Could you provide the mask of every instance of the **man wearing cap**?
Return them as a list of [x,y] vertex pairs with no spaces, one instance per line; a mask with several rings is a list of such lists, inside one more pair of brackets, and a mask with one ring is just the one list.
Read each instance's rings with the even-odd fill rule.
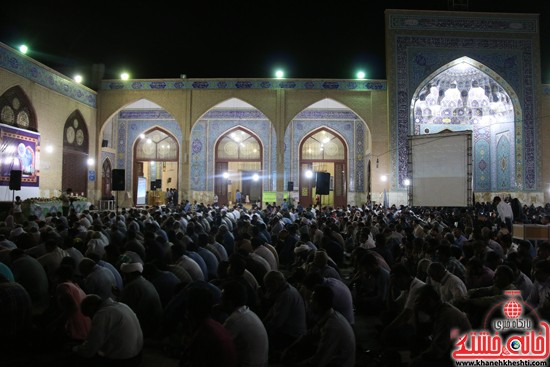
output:
[[136,314],[140,322],[144,337],[154,336],[158,329],[159,321],[162,316],[162,306],[159,295],[153,284],[142,276],[143,268],[143,264],[138,263],[123,263],[120,267],[125,284],[124,289],[120,294],[119,300],[129,306]]
[[103,299],[114,298],[113,289],[116,285],[116,279],[113,273],[108,269],[99,265],[92,258],[84,257],[79,264],[79,271],[83,277],[82,288],[88,294],[97,294]]

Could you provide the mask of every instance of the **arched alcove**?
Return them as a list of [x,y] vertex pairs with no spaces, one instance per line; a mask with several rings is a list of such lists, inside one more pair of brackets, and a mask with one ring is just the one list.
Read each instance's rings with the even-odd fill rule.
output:
[[3,93],[0,97],[0,123],[28,130],[37,131],[37,121],[35,112],[29,99],[20,86],[14,86]]
[[215,157],[215,165],[214,192],[218,197],[219,204],[228,204],[230,201],[235,202],[237,189],[241,192],[243,202],[248,195],[250,202],[262,201],[262,182],[261,177],[263,176],[262,163],[263,146],[259,138],[250,131],[239,126],[227,132],[219,138],[215,145],[214,151]]
[[[347,145],[342,137],[334,131],[324,128],[320,128],[307,135],[301,142],[299,147],[300,155],[299,165],[301,174],[299,188],[299,202],[306,207],[314,203],[326,204],[336,207],[345,207],[347,204]],[[329,192],[324,201],[322,196],[315,200],[319,190],[319,184],[318,173],[330,173]]]
[[[237,188],[245,190],[251,201],[259,200],[275,190],[277,173],[276,168],[276,159],[277,145],[275,131],[271,121],[259,110],[243,100],[236,98],[230,98],[207,111],[193,125],[191,130],[189,155],[190,173],[189,177],[191,194],[192,199],[201,202],[211,202],[216,192],[220,203],[226,203],[235,199],[235,193]],[[221,149],[226,146],[235,154],[244,153],[231,143],[231,133],[240,134],[241,131],[247,136],[250,142],[254,141],[258,151],[253,159],[249,156],[244,160],[249,159],[248,167],[243,167],[242,157],[231,155]],[[219,179],[219,175],[233,167],[236,176],[229,179],[231,185]],[[246,178],[254,175],[258,174],[258,181],[251,181]],[[227,202],[222,201],[226,197]]]
[[411,101],[411,134],[416,135],[434,134],[445,130],[456,131],[472,130],[472,140],[473,189],[476,193],[517,189],[522,183],[515,180],[521,176],[516,174],[516,154],[521,155],[522,139],[515,131],[521,131],[521,111],[517,97],[513,89],[499,75],[480,63],[463,56],[432,73],[416,90]]
[[82,195],[87,195],[89,146],[89,135],[87,126],[82,115],[79,111],[74,111],[66,120],[63,130],[63,157],[62,180],[62,189],[71,188],[75,194]]
[[178,167],[180,146],[175,136],[168,131],[160,127],[156,126],[139,134],[134,144],[133,157],[132,161],[134,165],[133,174],[133,190],[134,202],[137,203],[138,187],[138,182],[139,178],[145,179],[146,191],[150,192],[147,202],[148,204],[165,205],[165,198],[159,193],[171,189],[177,189],[179,172]]

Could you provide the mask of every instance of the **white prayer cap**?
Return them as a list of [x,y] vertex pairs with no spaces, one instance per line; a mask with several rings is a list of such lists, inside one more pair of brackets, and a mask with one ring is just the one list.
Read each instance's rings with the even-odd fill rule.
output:
[[143,271],[143,266],[141,263],[137,262],[135,263],[125,263],[121,264],[120,268],[122,272],[127,273],[138,272],[142,273]]

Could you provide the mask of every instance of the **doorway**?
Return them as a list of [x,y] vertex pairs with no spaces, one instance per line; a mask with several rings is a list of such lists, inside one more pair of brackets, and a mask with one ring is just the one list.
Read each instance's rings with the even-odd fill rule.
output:
[[[347,147],[343,139],[328,129],[323,128],[313,132],[304,139],[300,146],[300,170],[299,201],[305,207],[310,205],[319,203],[323,206],[339,207],[344,208],[347,204],[347,182],[346,178],[347,166]],[[329,188],[328,194],[317,196],[318,186],[317,177],[317,173],[330,173]]]
[[230,205],[235,203],[237,189],[242,193],[242,202],[246,204],[247,200],[250,203],[261,200],[263,191],[262,186],[263,175],[262,174],[262,146],[258,137],[254,135],[249,131],[239,127],[229,131],[218,140],[215,149],[215,170],[214,191],[218,198],[219,205]]
[[146,205],[166,205],[167,192],[171,190],[178,190],[179,145],[175,137],[163,129],[156,127],[140,135],[139,139],[134,146],[133,193],[133,197],[134,203],[137,203],[138,189],[138,180],[144,180],[146,184],[145,191]]

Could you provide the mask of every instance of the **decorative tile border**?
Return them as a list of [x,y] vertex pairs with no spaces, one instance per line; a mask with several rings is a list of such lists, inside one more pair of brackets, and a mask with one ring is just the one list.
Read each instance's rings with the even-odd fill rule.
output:
[[10,71],[20,76],[30,80],[70,98],[71,98],[96,109],[97,97],[96,92],[90,90],[82,85],[75,82],[71,79],[56,72],[50,69],[27,56],[21,54],[5,45],[0,42],[0,67]]
[[478,32],[501,33],[511,33],[515,34],[522,33],[538,33],[538,23],[536,19],[521,19],[512,17],[492,18],[488,18],[486,14],[471,14],[463,16],[459,16],[453,15],[452,17],[440,14],[421,14],[412,12],[409,14],[390,14],[388,29],[424,31],[431,31]]
[[[521,190],[536,190],[538,186],[537,179],[537,159],[538,155],[535,137],[536,110],[535,105],[535,74],[533,60],[534,45],[531,39],[518,40],[445,37],[413,36],[408,34],[394,36],[392,44],[396,68],[395,72],[396,88],[390,95],[390,121],[397,121],[390,128],[390,137],[392,144],[392,168],[395,178],[392,183],[395,189],[403,189],[400,184],[407,175],[407,137],[410,132],[410,104],[412,96],[419,83],[440,67],[464,56],[479,60],[491,70],[498,70],[501,75],[514,89],[518,96],[522,111],[522,131],[515,131],[523,139],[523,145],[516,157],[516,181]],[[437,55],[437,60],[433,60],[429,55]],[[424,59],[419,59],[417,55],[423,55]]]
[[115,80],[105,80],[101,82],[100,90],[164,90],[223,89],[246,90],[255,89],[270,90],[281,89],[304,90],[342,90],[365,91],[382,91],[387,89],[386,81],[380,80],[296,80],[286,79],[282,80],[274,79],[227,80],[203,79],[169,79],[165,80],[131,80],[127,81]]

